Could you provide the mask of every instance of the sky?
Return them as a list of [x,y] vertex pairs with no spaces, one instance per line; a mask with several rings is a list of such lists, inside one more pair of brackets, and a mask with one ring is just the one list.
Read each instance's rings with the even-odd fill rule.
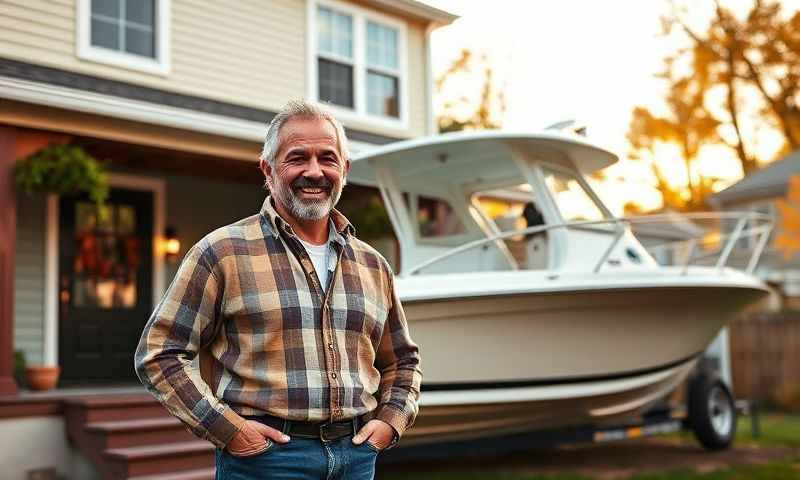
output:
[[[432,35],[432,59],[435,77],[444,71],[464,47],[487,57],[495,72],[497,82],[506,92],[507,109],[502,127],[513,130],[537,130],[560,121],[574,120],[587,126],[589,139],[610,149],[622,157],[619,164],[606,170],[610,180],[594,185],[614,213],[621,214],[624,203],[633,200],[649,210],[661,207],[661,197],[653,186],[653,177],[649,165],[627,159],[628,145],[625,137],[633,108],[638,105],[658,110],[662,105],[663,88],[654,76],[663,66],[663,58],[681,44],[676,36],[665,37],[661,35],[660,17],[668,6],[667,0],[564,0],[552,1],[504,0],[425,0],[423,2],[461,16],[452,25],[435,30]],[[723,177],[731,183],[742,175],[738,163],[725,152],[717,152],[697,163],[703,173]],[[710,13],[714,2],[692,2],[690,21],[701,25]],[[685,172],[679,161],[664,164],[668,179],[677,183],[685,182]]]

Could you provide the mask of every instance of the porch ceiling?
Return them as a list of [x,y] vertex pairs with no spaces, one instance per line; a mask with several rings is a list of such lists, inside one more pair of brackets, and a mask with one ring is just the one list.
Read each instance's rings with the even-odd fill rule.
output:
[[263,174],[258,170],[256,162],[239,160],[170,149],[112,141],[88,137],[75,137],[72,142],[82,146],[92,155],[99,160],[108,161],[114,165],[140,170],[206,178],[217,180],[228,180],[251,185],[259,185],[263,183]]

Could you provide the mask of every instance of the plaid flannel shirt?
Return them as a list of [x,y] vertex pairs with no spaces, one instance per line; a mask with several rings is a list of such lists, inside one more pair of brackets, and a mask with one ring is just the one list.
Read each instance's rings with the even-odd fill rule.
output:
[[224,448],[245,422],[241,415],[267,414],[298,421],[342,421],[368,413],[392,426],[399,437],[415,420],[421,380],[418,349],[410,337],[404,313],[394,288],[392,271],[383,257],[367,244],[355,238],[352,225],[335,209],[331,214],[336,264],[326,293],[319,284],[312,262],[289,225],[277,214],[268,196],[260,213],[210,233],[188,251],[172,283],[146,325],[135,355],[135,370],[146,389],[198,436]]

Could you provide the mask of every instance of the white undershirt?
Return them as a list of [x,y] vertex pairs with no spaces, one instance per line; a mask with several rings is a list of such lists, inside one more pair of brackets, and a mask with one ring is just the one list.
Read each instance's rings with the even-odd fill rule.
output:
[[320,245],[311,244],[298,238],[306,250],[313,264],[314,268],[323,290],[327,290],[327,283],[329,272],[326,263],[330,241]]

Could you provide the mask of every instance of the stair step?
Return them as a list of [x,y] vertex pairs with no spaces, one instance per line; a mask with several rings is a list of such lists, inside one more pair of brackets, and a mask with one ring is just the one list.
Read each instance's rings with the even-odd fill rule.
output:
[[175,473],[168,473],[131,477],[127,480],[214,480],[216,472],[215,468],[208,468],[206,469],[199,469]]
[[198,440],[193,441],[109,449],[103,453],[104,459],[118,476],[123,477],[141,475],[149,475],[167,472],[177,472],[201,468],[209,468],[214,466],[214,455],[215,447],[207,441]]
[[104,449],[112,449],[139,446],[150,444],[161,444],[193,441],[197,439],[194,435],[189,432],[177,418],[170,416],[163,417],[97,422],[92,422],[85,425],[84,430]]
[[96,395],[65,400],[67,410],[76,410],[84,412],[86,422],[125,420],[137,418],[147,418],[168,416],[166,409],[147,393],[137,394]]
[[163,417],[110,421],[92,422],[86,424],[85,429],[91,432],[100,432],[111,433],[137,431],[154,430],[168,428],[182,427],[182,423],[177,418],[170,416]]

